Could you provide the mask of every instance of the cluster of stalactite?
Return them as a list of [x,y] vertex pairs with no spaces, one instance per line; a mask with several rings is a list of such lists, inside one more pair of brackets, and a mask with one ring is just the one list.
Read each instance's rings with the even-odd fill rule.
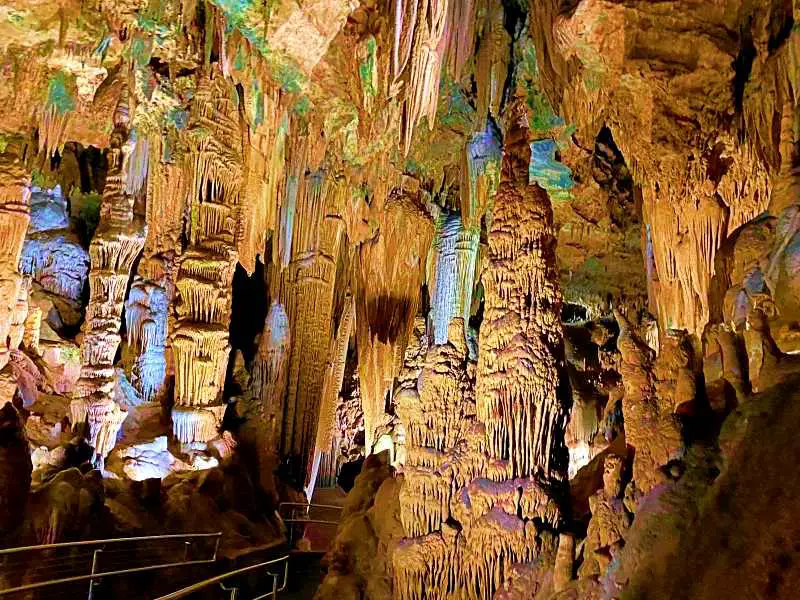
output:
[[[315,445],[315,455],[308,483],[313,487],[318,477],[328,481],[336,480],[337,462],[329,457],[338,457],[336,438],[339,437],[337,410],[340,404],[339,399],[344,379],[348,349],[355,317],[355,309],[352,296],[347,293],[336,334],[331,341],[331,347],[328,355],[329,359],[322,392]],[[321,463],[326,452],[329,458],[326,463],[327,467],[324,473],[320,473]]]
[[[336,267],[344,230],[343,220],[336,217],[345,189],[334,177],[319,168],[319,153],[310,135],[299,143],[300,148],[293,148],[289,163],[299,165],[289,170],[286,183],[287,201],[291,203],[282,216],[280,232],[282,240],[281,262],[288,260],[283,268],[277,267],[271,280],[278,300],[285,311],[288,320],[291,344],[287,359],[286,390],[281,400],[281,436],[279,448],[282,455],[299,457],[304,469],[310,468],[316,446],[317,430],[323,398],[333,327],[334,295],[337,271]],[[306,165],[317,165],[310,174],[306,174]]]
[[356,330],[361,394],[364,410],[366,445],[369,452],[374,440],[374,430],[379,418],[384,412],[387,394],[392,390],[394,379],[400,372],[403,356],[418,310],[420,299],[419,289],[424,275],[425,261],[433,236],[433,224],[429,215],[420,207],[418,198],[399,188],[391,194],[380,213],[379,235],[363,243],[358,250],[358,271],[356,275]]
[[119,430],[128,413],[116,403],[112,395],[114,384],[114,365],[121,338],[120,330],[125,299],[133,265],[144,244],[144,223],[134,215],[135,186],[128,184],[128,176],[132,169],[131,161],[137,141],[130,128],[132,115],[128,94],[123,92],[114,117],[115,128],[109,155],[109,167],[100,210],[100,223],[90,246],[89,299],[83,331],[84,337],[81,346],[81,377],[77,384],[71,409],[74,427],[88,421],[88,437],[101,463],[114,446]]

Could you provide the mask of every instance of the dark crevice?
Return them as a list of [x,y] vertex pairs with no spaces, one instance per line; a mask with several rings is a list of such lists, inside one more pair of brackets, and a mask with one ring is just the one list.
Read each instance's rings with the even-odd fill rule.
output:
[[733,91],[735,108],[738,113],[741,113],[743,108],[743,100],[745,87],[749,79],[752,67],[757,51],[753,41],[751,28],[752,24],[752,18],[749,18],[746,24],[742,26],[741,31],[739,52],[732,65],[734,69],[735,73],[733,81]]

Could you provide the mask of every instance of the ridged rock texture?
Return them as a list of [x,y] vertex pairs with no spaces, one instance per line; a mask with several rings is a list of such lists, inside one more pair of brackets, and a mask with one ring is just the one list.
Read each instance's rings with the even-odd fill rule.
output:
[[507,462],[511,478],[541,475],[547,479],[564,479],[566,466],[566,450],[563,437],[569,408],[569,398],[564,379],[563,342],[560,319],[561,297],[555,263],[555,238],[552,226],[552,212],[547,194],[539,186],[528,184],[530,157],[526,114],[520,104],[516,104],[506,136],[501,183],[496,196],[491,230],[489,234],[489,256],[483,280],[486,297],[484,319],[479,340],[478,378],[476,384],[477,415],[486,427],[488,451],[492,458]]
[[179,259],[176,277],[175,327],[170,333],[175,372],[175,398],[172,413],[173,433],[182,443],[207,442],[216,437],[225,409],[221,393],[230,350],[228,341],[231,304],[231,285],[237,257],[236,250],[242,171],[242,144],[239,113],[233,104],[231,84],[215,68],[201,79],[193,101],[192,116],[188,126],[188,152],[183,156],[188,174],[186,185],[190,218],[187,228],[188,246]]
[[[134,194],[138,192],[129,185],[129,175],[135,172],[131,163],[135,152],[136,138],[131,133],[131,102],[124,92],[114,114],[114,131],[109,159],[110,166],[100,210],[100,223],[90,246],[91,265],[89,275],[90,298],[84,325],[84,338],[81,347],[81,377],[77,385],[71,413],[79,417],[84,415],[89,426],[88,435],[100,464],[113,448],[120,428],[127,415],[126,411],[116,403],[111,394],[114,384],[114,363],[121,339],[120,332],[124,303],[133,265],[144,244],[144,223],[134,215]],[[73,419],[73,425],[78,426],[84,419]]]
[[378,235],[360,246],[358,257],[356,308],[356,332],[359,361],[360,389],[364,410],[366,449],[370,450],[374,441],[374,429],[384,409],[387,394],[392,391],[394,378],[399,374],[403,356],[418,309],[420,298],[419,289],[424,275],[425,259],[433,237],[434,229],[431,219],[405,191],[395,190],[388,198],[382,212]]
[[[389,598],[700,598],[733,590],[743,597],[794,597],[792,429],[800,333],[800,11],[797,0],[624,0],[178,0],[9,2],[0,6],[0,411],[2,462],[0,528],[22,525],[15,543],[219,526],[236,551],[264,543],[275,502],[330,494],[337,483],[350,488],[360,464],[366,464],[344,516],[320,597]],[[769,503],[751,496],[752,488],[770,491]]]

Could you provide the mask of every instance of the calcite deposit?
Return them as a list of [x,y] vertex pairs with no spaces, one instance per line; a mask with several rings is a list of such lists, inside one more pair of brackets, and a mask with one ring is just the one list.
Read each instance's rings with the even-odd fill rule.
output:
[[[794,393],[800,365],[800,8],[796,1],[498,0],[182,0],[7,2],[0,6],[0,539],[7,545],[184,529],[224,530],[223,548],[233,556],[280,538],[277,502],[319,499],[350,490],[317,597],[373,599],[703,598],[731,590],[746,598],[794,598],[798,556],[790,492],[796,488],[796,459]],[[752,488],[770,490],[773,507],[752,498]]]

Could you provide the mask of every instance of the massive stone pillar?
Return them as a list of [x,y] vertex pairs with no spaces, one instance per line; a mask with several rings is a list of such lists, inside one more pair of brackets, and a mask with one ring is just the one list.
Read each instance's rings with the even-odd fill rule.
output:
[[486,425],[487,449],[492,459],[508,461],[510,477],[542,476],[548,479],[564,479],[568,462],[564,434],[569,407],[568,394],[564,393],[563,360],[563,337],[560,320],[561,296],[555,253],[556,240],[553,225],[552,209],[546,192],[537,186],[529,185],[530,148],[527,137],[527,120],[522,109],[515,106],[512,123],[506,135],[501,184],[497,192],[489,240],[489,258],[484,274],[485,306],[479,341],[479,358],[476,396],[478,417]]
[[469,359],[461,318],[451,321],[446,342],[431,349],[416,390],[406,389],[398,398],[398,408],[407,430],[407,456],[400,498],[402,522],[406,536],[394,552],[392,568],[397,598],[491,598],[516,564],[554,560],[557,544],[554,526],[560,515],[553,498],[559,482],[565,478],[567,461],[564,433],[569,406],[562,384],[563,344],[560,320],[560,295],[555,260],[555,240],[548,194],[528,181],[530,154],[525,113],[515,104],[506,138],[506,154],[489,237],[489,256],[484,274],[485,306],[477,368]]
[[218,70],[214,68],[200,77],[187,136],[189,145],[185,166],[190,173],[188,184],[190,221],[187,228],[189,245],[179,260],[176,279],[175,328],[171,335],[175,372],[175,403],[172,411],[173,433],[184,444],[205,443],[217,436],[225,409],[222,394],[230,349],[229,336],[233,276],[237,260],[236,244],[242,176],[242,136],[238,111],[232,99],[236,93]]
[[114,114],[114,129],[109,156],[109,170],[103,194],[99,225],[91,242],[90,253],[91,266],[89,275],[90,295],[83,331],[84,336],[81,346],[81,376],[76,387],[72,408],[73,425],[88,420],[90,441],[99,460],[104,459],[114,446],[118,432],[127,414],[112,398],[114,382],[114,364],[120,341],[120,329],[124,302],[132,267],[144,244],[144,225],[133,213],[134,196],[128,193],[127,184],[130,158],[136,142],[130,131],[131,114],[125,90]]
[[[343,231],[343,221],[333,216],[343,189],[333,176],[320,169],[289,184],[286,193],[294,196],[294,213],[290,221],[283,220],[282,229],[286,239],[284,250],[290,261],[273,280],[280,306],[284,308],[289,327],[290,351],[287,364],[285,396],[281,397],[282,405],[277,408],[281,415],[280,455],[284,457],[292,457],[295,483],[301,486],[306,482],[314,451],[331,336],[336,268]],[[305,148],[300,163],[314,164],[311,148]]]

